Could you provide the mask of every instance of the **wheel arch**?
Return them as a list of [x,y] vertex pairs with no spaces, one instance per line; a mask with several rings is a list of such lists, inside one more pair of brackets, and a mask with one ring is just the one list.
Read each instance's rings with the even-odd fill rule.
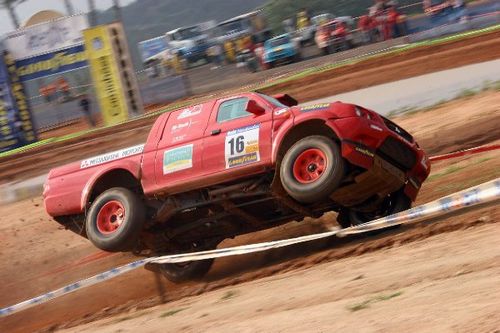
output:
[[114,167],[102,170],[89,180],[83,189],[81,200],[81,210],[84,211],[93,200],[102,193],[107,190],[114,187],[120,187],[129,189],[139,193],[143,194],[142,186],[140,180],[140,171],[138,167],[134,165],[125,165],[121,167]]
[[335,129],[323,119],[308,119],[298,123],[296,123],[285,131],[279,133],[275,140],[277,144],[273,146],[272,162],[276,165],[276,170],[279,170],[279,163],[289,148],[297,141],[305,137],[313,135],[323,135],[330,138],[339,143],[340,143],[340,138]]

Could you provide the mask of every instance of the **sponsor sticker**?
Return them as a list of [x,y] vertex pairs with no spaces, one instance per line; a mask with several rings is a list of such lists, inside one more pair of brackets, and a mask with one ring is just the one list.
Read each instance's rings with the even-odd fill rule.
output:
[[225,151],[226,169],[260,161],[259,142],[259,136],[260,124],[249,126],[229,131],[226,136],[225,143]]
[[368,156],[373,158],[375,156],[374,153],[373,153],[367,149],[359,147],[355,147],[355,150],[360,153]]
[[97,156],[81,161],[81,169],[82,169],[102,164],[112,161],[135,155],[142,153],[144,149],[144,144],[138,145],[113,152]]
[[314,104],[301,107],[301,111],[303,112],[318,111],[327,109],[331,106],[330,105],[329,103],[321,103],[317,104]]
[[192,168],[193,164],[192,165],[193,149],[193,144],[187,145],[165,151],[163,157],[163,173],[164,175],[187,169]]
[[275,110],[275,115],[278,116],[286,113],[290,110],[287,108],[283,108],[281,109],[280,109],[276,111]]
[[196,105],[191,108],[187,108],[182,111],[181,112],[178,116],[177,119],[183,119],[198,115],[201,113],[202,109],[201,105]]

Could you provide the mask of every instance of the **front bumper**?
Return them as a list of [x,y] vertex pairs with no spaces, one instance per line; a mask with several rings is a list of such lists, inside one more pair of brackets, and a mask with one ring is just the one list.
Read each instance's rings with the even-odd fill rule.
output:
[[382,176],[378,172],[378,178],[383,178],[388,183],[399,183],[399,188],[404,187],[404,192],[414,201],[424,181],[430,173],[430,166],[425,153],[408,133],[391,122],[380,117],[374,121],[359,117],[348,117],[350,118],[337,119],[327,122],[334,129],[341,139],[342,156],[352,164],[363,168],[369,171],[375,169],[384,171]]

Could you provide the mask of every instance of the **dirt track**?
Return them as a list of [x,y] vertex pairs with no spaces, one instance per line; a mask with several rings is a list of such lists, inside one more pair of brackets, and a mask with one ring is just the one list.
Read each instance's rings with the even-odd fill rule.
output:
[[[498,207],[489,207],[432,225],[418,225],[374,238],[363,237],[327,240],[259,254],[219,260],[203,282],[177,285],[165,282],[162,277],[141,269],[96,286],[76,292],[46,304],[0,320],[0,332],[31,332],[35,330],[68,327],[111,316],[116,317],[81,328],[90,331],[146,330],[197,331],[254,330],[268,331],[425,331],[490,332],[500,326],[495,310],[500,307],[500,293],[498,281],[500,256],[498,249],[500,211]],[[125,254],[106,256],[83,239],[57,227],[44,213],[40,197],[0,207],[0,259],[3,265],[0,275],[0,308],[132,260],[132,256]],[[463,42],[402,55],[355,64],[345,72],[337,71],[314,79],[326,82],[319,87],[312,80],[308,89],[291,84],[283,87],[299,93],[301,101],[341,92],[331,88],[349,90],[451,67],[498,58],[500,33]],[[395,120],[413,133],[427,152],[434,154],[491,142],[500,142],[500,91],[490,91],[477,96],[445,104],[434,110],[401,117]],[[123,126],[128,132],[115,133],[116,129],[105,130],[49,151],[40,150],[39,154],[0,161],[0,177],[3,181],[23,178],[43,173],[53,166],[144,141],[151,120],[143,120]],[[492,152],[434,164],[431,178],[425,184],[419,199],[421,203],[500,176],[500,152]],[[285,226],[224,242],[224,246],[291,237],[321,231],[334,224],[334,213],[322,218]],[[348,308],[366,302],[367,307],[354,312]],[[322,91],[323,96],[311,96],[310,91]],[[160,308],[149,308],[167,302]]]
[[497,245],[499,240],[500,226],[495,224],[437,235],[408,244],[392,246],[363,254],[312,266],[306,270],[298,269],[204,294],[198,297],[191,297],[153,308],[125,314],[66,331],[68,332],[289,332],[493,332],[500,327],[500,318],[497,312],[500,302],[500,286],[497,279],[491,278],[500,276],[500,252]]
[[[300,310],[296,306],[302,298],[316,299],[317,295],[301,292],[295,296],[298,302],[290,300],[290,313],[287,306],[277,306],[277,317],[262,320],[263,324],[285,316],[300,317],[299,311],[327,311],[325,317],[314,319],[319,325],[331,324],[329,311],[345,311],[345,305],[373,297],[403,290],[400,300],[413,303],[420,296],[414,288],[431,288],[425,292],[435,293],[429,284],[436,283],[439,288],[450,291],[450,297],[436,302],[436,306],[457,306],[476,286],[471,284],[464,296],[455,297],[453,272],[458,270],[449,256],[442,259],[448,265],[441,272],[445,278],[441,279],[430,277],[407,266],[413,255],[413,247],[423,246],[421,254],[432,254],[425,247],[438,246],[440,241],[456,240],[452,246],[442,247],[440,251],[454,253],[456,246],[476,254],[475,243],[489,248],[488,257],[492,260],[499,254],[491,235],[497,235],[500,210],[495,206],[454,218],[449,218],[440,224],[411,226],[402,233],[394,233],[375,238],[332,239],[244,257],[217,260],[213,269],[204,281],[176,286],[166,282],[159,276],[141,269],[94,287],[85,289],[43,305],[0,320],[0,331],[26,332],[61,324],[73,325],[125,312],[134,317],[136,310],[168,301],[191,302],[191,297],[223,288],[204,297],[220,298],[231,290],[240,290],[241,283],[271,276],[270,283],[278,283],[296,275],[317,284],[317,269],[329,271],[330,281],[321,293],[334,297],[325,299],[327,305],[306,303]],[[120,254],[95,260],[100,254],[86,241],[61,229],[44,215],[40,198],[1,207],[0,238],[3,246],[0,255],[4,267],[0,273],[0,307],[17,302],[131,260],[131,256]],[[431,145],[437,142],[447,143],[431,149],[442,150],[456,143],[457,129],[463,130],[463,119],[473,122],[468,133],[472,138],[485,132],[475,121],[499,122],[500,92],[488,92],[469,99],[445,104],[436,110],[402,117],[395,121],[411,130],[421,142]],[[492,152],[434,164],[431,179],[425,184],[418,202],[425,202],[438,197],[500,176],[500,152]],[[402,251],[401,268],[387,277],[383,285],[378,280],[360,279],[360,286],[351,281],[352,292],[341,298],[334,296],[343,288],[332,290],[334,272],[341,272],[343,281],[357,277],[350,270],[351,265],[384,259],[388,251]],[[334,214],[329,214],[321,219],[289,224],[282,227],[224,242],[223,246],[290,237],[321,231],[328,225],[334,225]],[[473,274],[459,274],[465,277],[477,277],[482,285],[489,286],[494,278],[499,265],[493,265],[492,272],[477,263],[475,254],[463,257],[465,268],[474,267]],[[265,314],[267,299],[242,297],[243,305],[259,304],[245,323],[255,326],[253,313]],[[383,276],[391,265],[383,265],[383,260],[381,266],[367,266],[361,274],[367,276]],[[227,324],[200,313],[197,321],[207,329]],[[401,284],[401,277],[404,273],[407,279],[429,279],[426,283],[411,285]],[[474,303],[465,308],[487,314],[481,310],[485,305],[474,298]],[[373,303],[373,309],[394,304],[394,311],[404,304],[388,302]],[[473,230],[481,240],[473,242],[465,237]],[[304,270],[319,263],[326,263],[309,273]],[[269,280],[259,280],[249,286],[264,286]],[[450,320],[450,325],[459,325],[461,316]],[[449,238],[427,238],[436,234]],[[346,325],[357,316],[346,311],[351,318]],[[287,293],[296,293],[288,284]],[[276,302],[286,302],[276,295]],[[346,326],[348,332],[356,329]],[[440,261],[427,266],[439,265]],[[417,306],[417,313],[423,309]]]
[[[310,76],[303,79],[286,82],[264,90],[269,93],[286,92],[294,96],[301,102],[334,94],[358,89],[373,85],[397,80],[440,70],[496,59],[500,53],[500,31],[461,40],[406,51],[396,55],[375,58]],[[154,119],[147,118],[135,121],[116,127],[99,130],[93,133],[58,144],[54,144],[49,147],[41,147],[19,155],[0,159],[0,181],[5,182],[24,177],[33,177],[47,172],[52,167],[98,154],[144,142]],[[59,130],[58,135],[64,134],[64,130],[73,132],[77,129],[81,130],[85,128],[81,123],[63,130]]]

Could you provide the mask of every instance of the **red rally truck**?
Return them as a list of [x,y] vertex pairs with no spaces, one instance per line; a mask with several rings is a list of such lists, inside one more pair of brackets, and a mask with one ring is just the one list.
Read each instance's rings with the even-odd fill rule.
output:
[[[47,213],[67,228],[87,238],[98,248],[108,251],[131,251],[144,256],[212,249],[224,239],[272,227],[309,216],[318,217],[329,210],[338,212],[338,223],[344,228],[410,208],[431,169],[426,155],[407,131],[375,112],[356,105],[338,102],[298,106],[296,100],[285,94],[272,97],[255,92],[217,99],[161,115],[154,124],[145,144],[90,158],[51,170],[44,188],[44,202]],[[202,277],[211,267],[211,259],[183,264],[160,264],[160,271],[171,281],[180,281]]]

